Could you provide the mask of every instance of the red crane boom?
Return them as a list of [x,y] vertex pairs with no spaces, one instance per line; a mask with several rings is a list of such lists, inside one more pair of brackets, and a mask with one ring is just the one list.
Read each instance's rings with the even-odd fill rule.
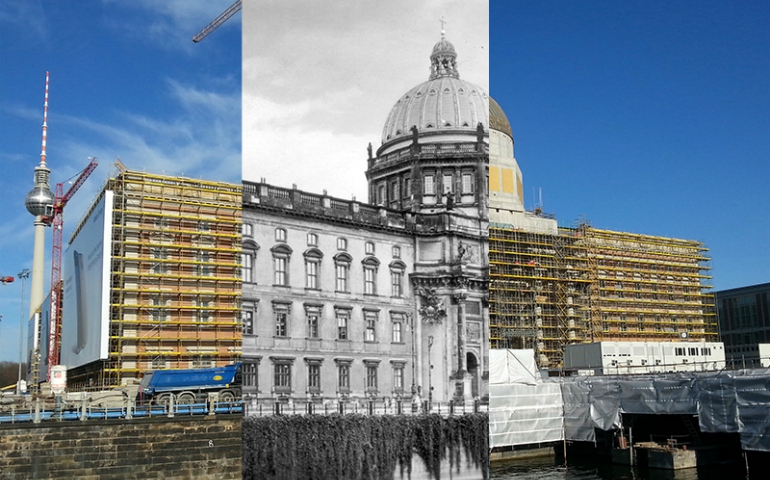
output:
[[63,211],[65,206],[99,164],[96,158],[91,158],[89,165],[84,169],[65,194],[63,191],[63,183],[57,183],[51,221],[53,238],[50,318],[48,348],[48,378],[50,381],[51,367],[59,363],[60,332],[59,321],[61,310],[61,301],[60,292],[63,237]]

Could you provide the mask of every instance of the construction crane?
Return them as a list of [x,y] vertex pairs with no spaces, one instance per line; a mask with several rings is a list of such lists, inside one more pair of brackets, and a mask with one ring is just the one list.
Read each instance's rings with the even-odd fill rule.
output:
[[61,291],[60,284],[62,280],[61,276],[63,237],[63,211],[65,206],[95,169],[98,164],[96,158],[90,157],[90,163],[78,176],[66,193],[63,192],[63,183],[57,183],[55,193],[52,215],[45,219],[52,225],[53,235],[50,318],[50,326],[48,344],[48,379],[50,379],[51,367],[59,363],[60,330],[59,325],[59,320],[61,312]]
[[242,0],[237,0],[227,9],[201,31],[193,37],[193,42],[197,43],[204,39],[209,34],[230,18],[242,8]]

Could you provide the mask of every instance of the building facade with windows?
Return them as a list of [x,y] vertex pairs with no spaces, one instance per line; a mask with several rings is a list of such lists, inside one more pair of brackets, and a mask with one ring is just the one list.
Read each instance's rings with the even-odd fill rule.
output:
[[728,360],[734,367],[755,367],[768,362],[769,356],[761,351],[760,345],[770,343],[770,283],[753,285],[715,292],[717,307],[719,330],[721,339],[724,343]]
[[247,354],[244,361],[245,392],[265,398],[298,398],[321,399],[352,396],[407,397],[411,396],[412,368],[416,351],[413,325],[415,301],[407,274],[413,271],[414,243],[402,224],[390,226],[370,222],[380,218],[376,209],[353,202],[260,184],[244,183],[246,215],[243,226],[243,345]]
[[454,47],[443,37],[432,50],[430,78],[402,96],[390,112],[383,130],[382,144],[375,153],[369,146],[366,173],[369,186],[369,204],[260,183],[244,182],[243,266],[244,394],[251,399],[297,399],[317,401],[394,400],[468,401],[486,396],[488,364],[488,217],[487,174],[489,155],[488,96],[482,89],[459,78]]

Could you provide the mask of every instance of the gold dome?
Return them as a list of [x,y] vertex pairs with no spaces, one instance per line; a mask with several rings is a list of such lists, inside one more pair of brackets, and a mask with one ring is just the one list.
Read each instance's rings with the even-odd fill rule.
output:
[[497,102],[490,97],[489,108],[490,124],[490,128],[506,134],[513,139],[512,130],[509,122],[504,112]]

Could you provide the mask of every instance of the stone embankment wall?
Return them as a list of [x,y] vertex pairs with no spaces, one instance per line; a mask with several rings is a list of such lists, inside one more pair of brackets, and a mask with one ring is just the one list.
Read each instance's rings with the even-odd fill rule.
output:
[[204,416],[124,420],[53,422],[30,424],[3,425],[0,429],[0,479],[60,478],[85,480],[140,479],[162,478],[168,480],[207,479],[240,479],[242,470],[241,452],[242,448],[241,415]]

